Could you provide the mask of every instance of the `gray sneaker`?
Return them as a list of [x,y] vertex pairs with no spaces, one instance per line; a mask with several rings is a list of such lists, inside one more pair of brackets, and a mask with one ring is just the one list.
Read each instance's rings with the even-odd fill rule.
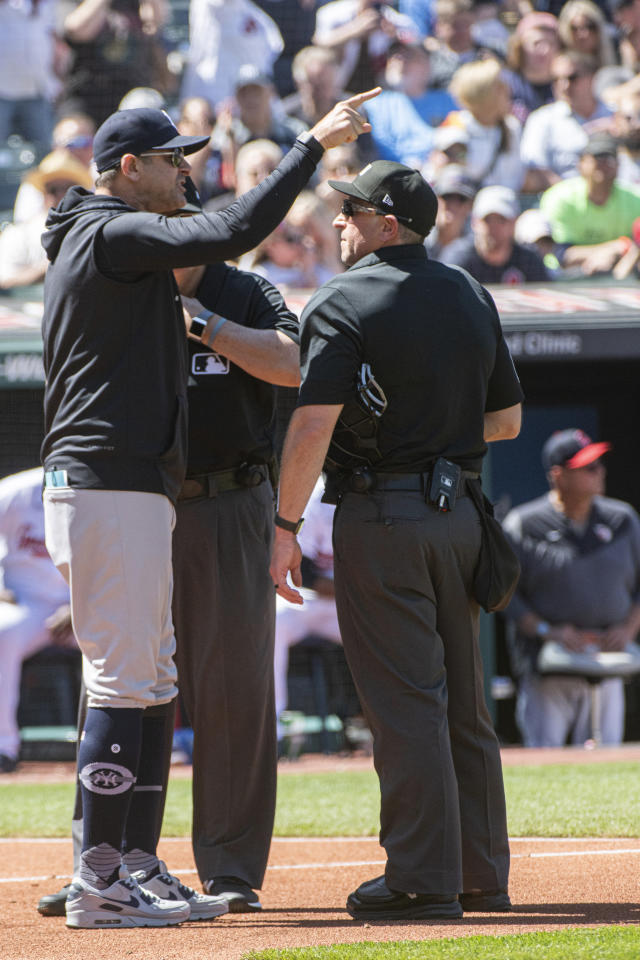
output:
[[174,902],[161,899],[150,892],[140,887],[137,881],[129,875],[127,868],[123,864],[119,872],[119,879],[104,890],[96,889],[80,878],[74,878],[67,896],[66,905],[66,925],[73,928],[111,928],[150,927],[176,925],[190,918],[190,906],[184,901]]
[[201,894],[184,884],[176,877],[167,871],[166,864],[162,861],[158,861],[158,866],[148,873],[138,871],[132,875],[144,890],[149,891],[164,900],[189,904],[190,910],[190,920],[209,920],[228,913],[229,905],[225,898],[218,896],[208,896]]

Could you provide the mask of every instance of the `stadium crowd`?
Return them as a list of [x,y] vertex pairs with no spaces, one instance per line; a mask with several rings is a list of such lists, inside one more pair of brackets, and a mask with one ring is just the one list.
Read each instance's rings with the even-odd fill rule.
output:
[[[395,160],[420,170],[440,197],[437,234],[427,240],[431,256],[467,268],[480,282],[515,283],[611,274],[622,278],[635,270],[638,254],[633,227],[640,214],[640,0],[568,0],[566,4],[508,0],[500,3],[465,0],[330,0],[147,0],[8,0],[0,4],[0,219],[0,289],[9,290],[41,280],[44,267],[38,239],[45,214],[68,185],[92,180],[91,148],[94,129],[118,107],[165,107],[184,135],[212,136],[208,145],[192,158],[193,176],[206,210],[219,210],[271,171],[299,135],[349,92],[381,84],[383,93],[365,106],[372,132],[326,156],[308,189],[280,227],[241,263],[283,287],[313,289],[340,270],[336,235],[330,224],[338,209],[325,181],[332,176],[350,180],[370,159]],[[11,185],[21,169],[24,175],[15,202]]]

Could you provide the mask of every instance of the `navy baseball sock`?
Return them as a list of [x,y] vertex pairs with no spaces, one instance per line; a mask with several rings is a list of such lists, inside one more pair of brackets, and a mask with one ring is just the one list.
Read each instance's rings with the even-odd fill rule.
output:
[[128,814],[123,843],[123,859],[130,871],[143,870],[147,873],[157,865],[157,847],[161,830],[169,774],[176,701],[144,709],[142,724],[142,744],[137,778]]
[[113,874],[120,861],[120,852],[139,761],[143,709],[96,708],[90,707],[87,711],[85,726],[78,752],[78,776],[81,784],[83,821],[83,849],[80,875],[91,882],[106,885],[113,881]]

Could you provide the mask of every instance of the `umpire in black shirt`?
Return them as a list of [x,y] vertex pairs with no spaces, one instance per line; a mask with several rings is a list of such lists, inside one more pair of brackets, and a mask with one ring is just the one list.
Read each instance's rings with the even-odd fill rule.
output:
[[194,733],[193,776],[193,852],[205,892],[226,899],[232,912],[254,912],[262,908],[254,888],[261,888],[267,864],[275,812],[277,761],[273,666],[275,619],[275,596],[269,572],[269,557],[273,540],[276,386],[299,385],[298,321],[276,289],[265,278],[221,264],[175,271],[180,290],[198,299],[183,301],[197,310],[213,311],[208,329],[219,327],[210,347],[191,338],[189,342],[189,419],[187,475],[178,499],[173,545],[174,573],[174,616],[179,687]]
[[481,541],[480,522],[466,485],[480,473],[487,442],[515,437],[519,433],[522,395],[491,296],[464,271],[429,260],[422,243],[435,222],[437,199],[420,174],[395,162],[377,161],[364,168],[351,184],[329,181],[345,198],[334,225],[340,232],[342,259],[349,269],[320,288],[303,311],[301,331],[302,391],[285,442],[271,574],[279,594],[296,603],[302,598],[286,581],[290,569],[294,585],[300,585],[300,551],[295,534],[312,486],[325,463],[329,490],[338,491],[334,530],[336,599],[345,652],[374,738],[374,758],[381,785],[381,842],[388,854],[385,875],[362,884],[347,900],[347,910],[356,919],[456,918],[465,910],[508,910],[509,850],[499,749],[484,699],[479,644],[479,608],[471,592]]

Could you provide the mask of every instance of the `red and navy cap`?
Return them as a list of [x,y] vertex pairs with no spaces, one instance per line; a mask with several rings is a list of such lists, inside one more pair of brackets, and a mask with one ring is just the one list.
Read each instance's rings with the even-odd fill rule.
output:
[[158,150],[169,150],[180,147],[186,155],[192,153],[207,145],[210,137],[182,136],[167,113],[163,110],[151,108],[139,108],[117,111],[107,118],[96,132],[93,144],[93,154],[98,173],[118,167],[121,158],[128,153],[138,156],[142,153]]
[[588,465],[599,459],[612,448],[609,442],[593,442],[589,436],[580,429],[567,429],[555,432],[546,442],[542,451],[542,461],[545,471],[549,471],[551,467],[556,465],[571,469],[578,469]]

